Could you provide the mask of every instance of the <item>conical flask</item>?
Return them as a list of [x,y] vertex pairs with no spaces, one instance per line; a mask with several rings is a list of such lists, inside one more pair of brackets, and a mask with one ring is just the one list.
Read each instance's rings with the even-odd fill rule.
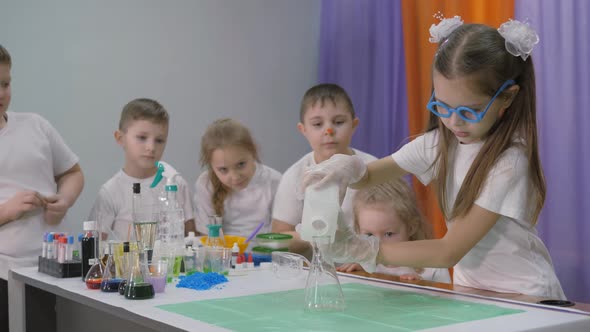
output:
[[345,304],[341,286],[339,282],[335,267],[332,261],[321,252],[322,244],[329,244],[330,237],[313,237],[312,243],[313,252],[313,256],[306,283],[305,292],[305,311],[310,312],[336,312],[345,310]]
[[109,241],[107,248],[107,260],[102,279],[101,286],[101,291],[106,292],[117,292],[120,285],[123,279],[117,277],[117,266],[114,254],[117,243],[113,241]]
[[104,266],[100,258],[98,242],[98,238],[94,238],[95,244],[94,246],[95,252],[94,258],[89,259],[89,262],[93,260],[93,262],[84,279],[86,284],[89,289],[100,289],[101,287],[102,280],[104,273]]
[[146,275],[147,261],[140,258],[138,253],[132,253],[132,264],[130,268],[130,271],[125,288],[125,297],[128,299],[149,299],[154,297],[155,292],[153,286],[146,279],[147,273]]

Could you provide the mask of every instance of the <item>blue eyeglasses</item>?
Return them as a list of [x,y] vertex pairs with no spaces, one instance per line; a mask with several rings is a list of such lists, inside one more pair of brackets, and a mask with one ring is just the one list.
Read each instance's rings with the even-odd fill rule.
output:
[[445,104],[434,100],[434,90],[429,101],[427,105],[428,110],[437,116],[443,118],[450,118],[453,112],[458,114],[460,118],[468,122],[472,123],[476,123],[481,121],[485,115],[491,105],[498,95],[507,88],[516,82],[512,80],[507,80],[497,91],[485,108],[483,112],[479,112],[475,110],[468,107],[460,106],[456,108],[452,108]]

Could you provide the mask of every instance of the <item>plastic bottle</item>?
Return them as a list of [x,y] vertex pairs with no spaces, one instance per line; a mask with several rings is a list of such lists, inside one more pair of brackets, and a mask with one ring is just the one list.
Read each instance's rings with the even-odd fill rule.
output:
[[98,234],[97,225],[96,221],[85,221],[83,224],[84,236],[81,242],[81,253],[82,261],[81,259],[82,269],[82,279],[84,280],[91,266],[95,263],[93,259],[97,258],[97,253],[99,241]]
[[168,260],[168,275],[177,278],[179,275],[185,248],[184,225],[185,217],[183,208],[177,199],[177,195],[178,187],[174,179],[178,173],[172,166],[160,160],[156,165],[158,169],[153,182],[150,187],[154,189],[163,178],[166,182],[164,189],[164,197],[159,196],[160,213],[157,238],[159,245],[159,256],[163,259]]
[[185,245],[185,246],[189,246],[194,247],[197,245],[196,240],[195,232],[193,232],[191,231],[185,239],[184,241]]
[[237,242],[234,242],[231,252],[232,252],[231,265],[232,268],[236,268],[235,267],[237,263],[237,259],[239,255],[239,248]]

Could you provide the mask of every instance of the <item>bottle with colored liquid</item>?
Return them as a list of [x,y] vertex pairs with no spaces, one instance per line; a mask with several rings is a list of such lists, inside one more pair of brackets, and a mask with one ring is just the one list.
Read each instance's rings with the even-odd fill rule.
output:
[[81,241],[81,255],[82,275],[82,279],[85,280],[87,274],[91,267],[94,263],[94,259],[99,257],[98,254],[98,245],[99,241],[96,221],[85,221],[83,224],[84,235]]

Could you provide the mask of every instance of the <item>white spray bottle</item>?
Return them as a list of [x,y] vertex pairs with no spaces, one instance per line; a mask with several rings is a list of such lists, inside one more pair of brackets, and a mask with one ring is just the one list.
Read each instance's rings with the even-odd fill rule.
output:
[[[166,184],[160,192],[158,198],[160,209],[160,219],[158,225],[157,239],[153,250],[160,253],[159,257],[164,257],[168,256],[168,259],[173,260],[184,248],[184,211],[177,200],[176,195],[178,188],[174,178],[179,174],[170,164],[162,161],[156,162],[157,172],[150,188],[155,188],[161,180],[165,178]],[[173,266],[169,265],[169,269],[172,270]]]

